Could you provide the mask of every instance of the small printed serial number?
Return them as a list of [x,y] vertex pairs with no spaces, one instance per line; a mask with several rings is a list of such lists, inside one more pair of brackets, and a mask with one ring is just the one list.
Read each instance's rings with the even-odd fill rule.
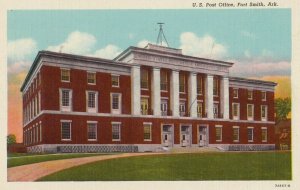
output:
[[289,189],[290,185],[291,184],[275,184],[275,187],[278,188],[283,188],[288,187]]

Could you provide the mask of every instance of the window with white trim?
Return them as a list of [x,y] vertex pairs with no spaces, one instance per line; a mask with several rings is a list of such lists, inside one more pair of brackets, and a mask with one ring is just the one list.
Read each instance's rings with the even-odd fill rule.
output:
[[248,100],[252,100],[253,98],[253,90],[247,90],[247,94]]
[[253,141],[254,137],[253,139],[254,133],[254,128],[252,127],[248,127],[247,130],[248,142],[253,142]]
[[86,92],[87,100],[87,112],[89,112],[96,113],[98,108],[98,92],[94,91],[88,91]]
[[254,118],[254,105],[252,104],[247,104],[247,119],[249,120],[253,120]]
[[68,89],[60,89],[60,110],[63,111],[71,111],[72,107],[72,90]]
[[214,96],[218,96],[219,86],[219,79],[216,77],[214,77],[213,80],[213,94]]
[[120,114],[121,112],[121,94],[117,93],[111,93],[111,113],[116,114]]
[[265,127],[261,127],[261,129],[262,135],[261,133],[262,137],[262,142],[267,142],[267,128]]
[[61,69],[61,81],[64,82],[70,82],[70,70],[68,69]]
[[95,122],[88,122],[87,125],[87,133],[88,139],[89,141],[93,141],[97,140],[97,123]]
[[203,81],[202,76],[198,75],[197,76],[197,95],[202,95],[203,93]]
[[152,123],[143,123],[144,133],[144,141],[151,141],[152,138],[151,135],[152,137],[151,133]]
[[266,101],[266,91],[261,91],[262,99],[262,101]]
[[261,105],[261,120],[263,121],[267,121],[267,115],[268,111],[267,110],[267,106],[265,105]]
[[201,102],[197,102],[197,117],[202,118],[203,114],[203,103]]
[[239,126],[233,126],[233,142],[239,142]]
[[185,101],[180,101],[179,108],[180,116],[185,116],[186,112],[186,110]]
[[234,88],[236,89],[233,89],[233,98],[238,98],[238,89]]
[[112,88],[113,87],[119,87],[119,75],[111,75]]
[[222,140],[222,126],[221,125],[217,125],[215,126],[216,136],[216,142],[221,142]]
[[167,73],[166,71],[162,70],[160,73],[160,81],[161,91],[167,91],[168,82]]
[[117,122],[112,122],[112,140],[115,141],[120,141],[121,137],[121,135],[120,131],[121,123]]
[[96,73],[94,72],[87,72],[87,83],[90,84],[96,84]]
[[180,93],[184,93],[185,91],[185,77],[184,73],[179,73],[179,91]]
[[148,70],[144,69],[141,69],[141,78],[140,76],[141,80],[141,89],[148,89],[148,77],[149,79],[148,74]]
[[71,140],[71,122],[69,121],[61,121],[61,140]]
[[232,115],[234,120],[239,120],[240,116],[240,104],[238,103],[232,103]]
[[168,100],[164,99],[161,99],[161,115],[163,116],[167,116],[168,104]]

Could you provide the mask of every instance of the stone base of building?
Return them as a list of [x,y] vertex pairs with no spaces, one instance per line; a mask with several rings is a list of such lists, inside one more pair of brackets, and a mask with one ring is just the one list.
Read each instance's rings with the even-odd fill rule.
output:
[[[94,144],[41,144],[43,145],[38,145],[27,147],[27,152],[30,153],[93,153],[124,152],[167,152],[172,150],[172,148],[176,148],[181,147],[182,149],[186,149],[198,147],[201,149],[198,145],[194,145],[194,144],[189,147],[183,147],[179,145],[175,145],[171,147],[165,147],[160,144],[134,144],[130,145],[126,144],[110,144],[104,145]],[[208,147],[213,147],[218,149],[222,151],[262,151],[275,150],[275,144],[209,144]]]

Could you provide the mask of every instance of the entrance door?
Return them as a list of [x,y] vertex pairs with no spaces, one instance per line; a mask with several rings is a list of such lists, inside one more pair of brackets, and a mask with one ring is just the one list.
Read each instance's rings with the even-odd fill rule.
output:
[[183,126],[185,125],[181,126],[181,146],[185,147],[187,146],[191,146],[191,139],[190,126]]
[[208,140],[207,137],[208,133],[207,132],[207,127],[205,126],[199,126],[199,145],[200,147],[207,146],[208,142],[206,141]]
[[148,115],[148,98],[141,98],[141,114],[144,115]]
[[173,134],[172,125],[163,125],[162,136],[162,142],[163,146],[168,147],[173,146]]

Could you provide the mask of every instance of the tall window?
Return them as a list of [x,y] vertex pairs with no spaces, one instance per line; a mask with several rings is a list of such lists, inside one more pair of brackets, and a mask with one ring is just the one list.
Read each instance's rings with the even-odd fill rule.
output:
[[145,69],[141,69],[141,88],[144,89],[148,89],[148,71]]
[[111,96],[111,112],[116,114],[120,114],[121,112],[121,94],[117,93],[112,93]]
[[167,90],[168,83],[167,72],[162,70],[160,73],[160,79],[161,91],[167,91]]
[[120,133],[121,128],[120,130],[121,123],[116,122],[112,122],[112,140],[115,141],[120,141],[121,138]]
[[68,69],[61,69],[61,81],[64,82],[70,82],[70,70]]
[[111,75],[112,87],[119,87],[119,75]]
[[98,108],[97,103],[98,103],[97,101],[98,93],[94,91],[87,91],[87,111],[90,112],[97,112],[97,106]]
[[60,89],[60,99],[61,111],[71,111],[72,103],[72,90],[68,89]]
[[216,132],[216,140],[217,142],[221,142],[222,140],[222,126],[218,125],[215,126]]
[[262,127],[261,129],[262,135],[262,142],[267,142],[267,128],[266,127]]
[[203,106],[202,102],[197,102],[197,117],[202,118],[202,108],[203,110],[202,106]]
[[253,98],[253,90],[248,90],[247,92],[247,96],[249,100],[252,100]]
[[202,95],[203,93],[203,88],[202,77],[198,75],[197,76],[197,93],[198,95]]
[[145,123],[143,124],[144,130],[144,141],[151,141],[151,129],[152,123]]
[[87,130],[88,140],[92,140],[93,142],[93,140],[97,140],[97,123],[95,122],[89,122],[91,123],[87,123]]
[[87,72],[87,83],[90,84],[96,84],[96,73],[91,72]]
[[247,104],[247,119],[249,120],[253,120],[254,116],[254,105],[252,104]]
[[148,108],[149,110],[148,105],[148,98],[142,97],[141,100],[141,104],[140,102],[141,108],[141,114],[144,115],[148,115]]
[[239,103],[233,103],[232,106],[232,112],[233,118],[234,120],[238,120],[239,118],[240,112]]
[[253,142],[253,135],[254,137],[253,131],[253,127],[248,127],[247,130],[248,138],[248,142]]
[[237,126],[233,126],[233,141],[235,142],[239,142],[239,127]]
[[167,116],[168,105],[168,101],[164,99],[162,99],[161,102],[161,115],[163,116]]
[[262,105],[261,108],[261,120],[263,121],[267,121],[267,106],[266,105]]
[[185,101],[180,101],[179,107],[180,115],[181,116],[185,116],[186,112],[185,103]]
[[261,93],[262,97],[262,101],[266,101],[266,91],[262,91]]
[[71,140],[71,122],[69,121],[62,121],[61,124],[61,140]]
[[185,75],[182,73],[180,73],[179,76],[179,92],[184,93],[185,91]]
[[238,98],[238,89],[233,89],[233,98]]
[[218,81],[219,82],[218,78],[214,77],[213,80],[213,94],[214,96],[218,96],[219,85]]

